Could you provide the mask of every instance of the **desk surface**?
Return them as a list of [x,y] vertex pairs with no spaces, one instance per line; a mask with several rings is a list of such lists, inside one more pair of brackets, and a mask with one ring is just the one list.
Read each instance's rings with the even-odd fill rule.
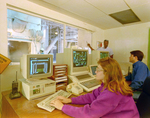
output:
[[[24,96],[19,97],[21,98],[12,99],[12,101],[9,97],[9,95],[11,91],[4,91],[6,92],[2,92],[2,118],[6,118],[6,116],[8,114],[9,114],[12,110],[15,115],[12,116],[14,116],[13,118],[42,118],[70,118],[72,118],[61,111],[56,109],[52,112],[49,112],[38,107],[37,104],[38,103],[47,97],[48,97],[48,96],[28,101]],[[74,106],[78,106],[79,107],[84,105],[72,105]],[[10,109],[11,111],[8,110],[8,106],[9,107],[11,107]],[[7,108],[5,108],[6,106]]]

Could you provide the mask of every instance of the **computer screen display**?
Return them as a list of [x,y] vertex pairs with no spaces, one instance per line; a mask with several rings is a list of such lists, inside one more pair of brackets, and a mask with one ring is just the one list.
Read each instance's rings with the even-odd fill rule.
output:
[[104,58],[109,57],[109,52],[100,52],[100,59]]
[[109,52],[107,51],[93,50],[91,53],[91,65],[97,64],[98,60],[104,58],[109,57]]
[[74,49],[73,54],[73,67],[82,67],[87,66],[87,51],[75,51]]
[[95,70],[96,72],[97,65],[90,65],[89,68],[90,68],[90,72],[94,75],[96,75]]
[[50,67],[49,66],[50,62],[50,58],[49,57],[47,58],[30,58],[30,75],[42,74],[50,72],[49,71]]

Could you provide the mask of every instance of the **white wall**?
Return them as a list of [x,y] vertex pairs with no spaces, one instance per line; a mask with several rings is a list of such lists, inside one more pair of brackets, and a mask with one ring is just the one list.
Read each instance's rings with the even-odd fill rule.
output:
[[7,14],[6,1],[2,0],[0,2],[0,53],[6,56],[8,55],[7,43],[6,38],[7,40]]
[[92,47],[95,49],[97,49],[97,41],[99,41],[103,42],[105,38],[104,33],[106,31],[99,29],[97,29],[96,32],[93,32],[92,39],[93,39],[92,42]]
[[[143,62],[147,64],[148,45],[148,34],[150,25],[150,21],[149,23],[144,23],[135,25],[127,26],[119,28],[110,29],[105,31],[104,34],[105,38],[109,40],[110,40],[109,45],[113,50],[114,54],[114,59],[116,59],[116,60],[124,65],[125,64],[130,64],[128,63],[129,61],[130,51],[137,50],[141,50],[145,55],[144,59],[143,57]],[[127,70],[127,67],[126,68]]]
[[[1,0],[0,3],[0,53],[6,56],[7,54],[7,42],[5,41],[7,37],[7,21],[6,23],[7,19],[7,14],[6,10],[7,12],[6,5],[6,4],[4,0]],[[0,73],[0,91],[1,93],[1,87],[4,83],[1,82],[2,78]],[[0,98],[0,99],[1,100],[1,96],[2,97],[0,93]],[[0,100],[0,104],[0,105],[1,106],[1,101]],[[1,111],[1,108],[2,107],[0,107],[0,111]]]

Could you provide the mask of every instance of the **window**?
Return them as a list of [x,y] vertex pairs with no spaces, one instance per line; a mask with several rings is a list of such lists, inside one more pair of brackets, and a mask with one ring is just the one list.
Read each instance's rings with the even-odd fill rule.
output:
[[[79,29],[63,24],[33,16],[19,12],[13,10],[7,9],[7,27],[8,47],[8,56],[12,62],[20,62],[20,57],[24,54],[53,54],[53,63],[57,62],[56,61],[56,53],[63,53],[64,48],[69,48],[72,46],[79,46],[78,41],[79,41],[78,37],[82,32],[79,35]],[[81,36],[81,40],[86,37]],[[64,35],[64,31],[65,29],[65,33]],[[88,34],[84,35],[87,36],[87,35]],[[79,43],[82,44],[84,43]]]
[[70,48],[72,46],[78,46],[78,30],[79,29],[75,28],[69,26],[66,26],[66,37],[65,44],[65,48]]
[[50,21],[42,19],[41,22],[41,24],[42,28],[41,26],[43,33],[43,38],[41,42],[41,50],[45,51],[44,52],[44,54],[53,54],[53,61],[55,64],[56,60],[56,53],[61,53],[63,50],[63,44],[64,36],[63,38],[64,30],[64,25]]
[[8,55],[12,62],[19,62],[20,58],[23,54],[53,54],[53,58],[54,64],[56,61],[56,53],[59,53],[63,51],[63,34],[64,26],[65,25],[54,22],[36,17],[26,14],[7,9],[7,22],[8,42]]

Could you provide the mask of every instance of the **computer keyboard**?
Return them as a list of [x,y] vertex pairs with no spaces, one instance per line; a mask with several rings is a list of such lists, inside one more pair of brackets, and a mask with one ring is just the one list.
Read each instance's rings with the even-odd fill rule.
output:
[[56,96],[62,96],[67,98],[72,95],[70,94],[72,93],[69,93],[63,90],[60,90],[55,93],[51,95],[42,101],[37,104],[38,107],[46,110],[50,112],[51,112],[56,108],[52,106],[50,106],[50,102],[55,99],[58,97]]
[[96,87],[94,86],[99,86],[101,84],[95,79],[91,79],[93,80],[89,80],[84,82],[79,83],[88,88]]
[[87,74],[82,74],[84,75],[80,75],[76,76],[77,79],[81,81],[82,80],[83,82],[84,79],[91,78],[91,75]]

